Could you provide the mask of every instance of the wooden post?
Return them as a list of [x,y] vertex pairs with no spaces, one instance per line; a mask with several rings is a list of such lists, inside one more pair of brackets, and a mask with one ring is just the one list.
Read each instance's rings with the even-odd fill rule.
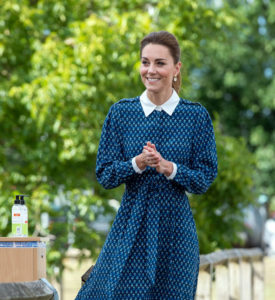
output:
[[230,261],[229,262],[228,266],[229,270],[229,285],[230,295],[230,299],[240,299],[240,289],[241,291],[240,284],[240,269],[239,260],[234,260]]
[[264,300],[264,266],[262,258],[258,258],[258,260],[253,260],[252,263],[252,277],[253,287],[252,285],[253,291],[253,300]]
[[212,291],[212,265],[211,265],[206,268],[202,270],[200,270],[198,279],[198,283],[196,296],[196,300],[211,300]]
[[249,260],[242,259],[240,264],[241,268],[241,300],[252,300],[252,278],[251,265]]
[[[197,289],[196,300],[210,299],[221,300],[264,300],[264,275],[263,252],[260,248],[253,248],[251,249],[232,249],[214,252],[204,255],[200,255],[200,270]],[[212,268],[215,268],[215,276],[213,276]],[[215,282],[213,282],[213,277],[215,277]],[[212,289],[215,291],[213,295]]]
[[229,274],[228,270],[227,263],[225,264],[217,264],[215,268],[216,282],[216,299],[229,300]]

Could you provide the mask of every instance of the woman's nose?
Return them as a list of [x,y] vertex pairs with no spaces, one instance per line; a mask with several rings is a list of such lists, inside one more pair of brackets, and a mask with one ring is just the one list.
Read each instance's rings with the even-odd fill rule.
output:
[[155,73],[155,66],[152,64],[150,64],[148,69],[148,73]]

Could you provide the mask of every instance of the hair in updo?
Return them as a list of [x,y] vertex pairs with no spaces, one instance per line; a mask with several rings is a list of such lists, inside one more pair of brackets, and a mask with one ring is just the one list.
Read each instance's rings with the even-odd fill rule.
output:
[[[140,57],[142,54],[143,48],[150,43],[155,44],[166,46],[169,50],[170,53],[173,58],[174,62],[174,64],[178,63],[180,60],[180,49],[179,44],[175,36],[172,34],[166,31],[160,31],[158,32],[153,32],[149,34],[143,38],[140,44]],[[177,76],[177,80],[176,82],[172,81],[172,86],[176,91],[178,94],[180,89],[181,83],[181,76],[180,71]]]

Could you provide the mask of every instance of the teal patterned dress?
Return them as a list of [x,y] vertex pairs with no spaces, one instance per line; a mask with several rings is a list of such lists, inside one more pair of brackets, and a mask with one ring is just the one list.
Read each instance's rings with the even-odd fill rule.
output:
[[[217,160],[215,138],[211,119],[206,109],[200,104],[180,98],[179,102],[171,116],[164,111],[155,110],[146,118],[139,99],[139,97],[128,99],[123,99],[112,105],[104,123],[98,151],[96,166],[96,173],[99,183],[108,190],[125,183],[125,190],[120,207],[95,265],[88,279],[79,292],[76,299],[171,299],[190,300],[195,298],[199,266],[199,247],[195,223],[186,193],[200,194],[206,192],[217,175]],[[177,172],[174,178],[170,180],[162,174],[158,173],[155,169],[147,166],[146,170],[140,174],[133,169],[132,158],[140,154],[147,141],[152,141],[163,158],[177,164]]]

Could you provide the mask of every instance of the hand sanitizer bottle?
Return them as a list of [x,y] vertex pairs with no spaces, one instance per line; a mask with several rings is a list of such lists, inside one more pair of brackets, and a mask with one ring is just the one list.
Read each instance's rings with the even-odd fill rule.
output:
[[16,198],[12,207],[12,235],[15,237],[22,237],[22,219],[21,210],[20,199],[20,195],[16,195]]
[[25,201],[24,197],[29,197],[26,195],[20,195],[20,204],[21,208],[22,222],[22,235],[25,237],[29,236],[28,235],[28,209],[26,205],[25,206]]

